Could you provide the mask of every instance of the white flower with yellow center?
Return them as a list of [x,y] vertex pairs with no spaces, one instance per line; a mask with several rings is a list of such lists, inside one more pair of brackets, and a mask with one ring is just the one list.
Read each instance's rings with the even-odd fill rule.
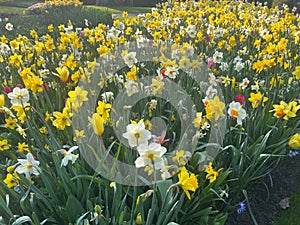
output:
[[149,166],[156,170],[158,170],[164,168],[165,166],[162,156],[166,153],[167,149],[159,144],[157,143],[151,143],[149,146],[146,142],[146,144],[142,144],[137,147],[137,149],[139,153],[140,156],[136,159],[135,164],[137,168]]
[[[75,146],[71,147],[68,151],[64,149],[61,149],[57,151],[64,155],[64,159],[63,157],[61,164],[61,168],[63,166],[67,166],[68,162],[71,161],[73,165],[79,156],[78,154],[73,154],[72,152],[78,149],[78,146]],[[65,147],[70,147],[68,146],[62,146]]]
[[246,115],[246,113],[245,109],[243,109],[241,104],[238,102],[234,102],[234,101],[229,104],[228,114],[231,116],[232,119],[237,119],[237,123],[238,125],[242,125],[242,120],[245,119]]
[[27,89],[26,88],[22,88],[22,89],[18,87],[15,87],[12,92],[7,95],[10,100],[11,100],[11,104],[14,106],[24,106],[24,108],[29,100],[29,93]]
[[126,54],[123,59],[124,59],[125,64],[130,68],[132,68],[133,67],[136,62],[137,64],[136,52],[130,52]]
[[143,144],[147,144],[148,140],[152,139],[151,138],[151,132],[145,129],[145,125],[143,121],[140,121],[136,124],[131,124],[127,125],[126,130],[127,132],[123,134],[123,137],[127,139],[130,146],[130,147],[134,147]]
[[13,24],[9,23],[8,22],[5,26],[5,29],[9,31],[13,30]]
[[26,159],[18,159],[18,164],[20,164],[20,165],[16,167],[15,171],[20,174],[24,173],[26,177],[26,178],[30,178],[31,175],[39,175],[41,171],[42,170],[38,167],[40,163],[40,162],[34,159],[33,155],[30,153],[29,152],[26,156]]
[[196,35],[197,34],[196,27],[195,25],[189,25],[186,29],[187,34],[192,38],[194,38]]

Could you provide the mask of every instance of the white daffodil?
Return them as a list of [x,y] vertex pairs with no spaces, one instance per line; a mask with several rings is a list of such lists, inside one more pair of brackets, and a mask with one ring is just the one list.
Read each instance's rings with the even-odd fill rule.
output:
[[166,69],[164,74],[170,78],[173,79],[175,79],[179,73],[178,70],[180,69],[170,66],[169,65]]
[[231,116],[232,119],[237,119],[237,123],[238,125],[242,125],[242,120],[245,119],[246,115],[246,113],[245,109],[243,109],[241,104],[238,102],[234,102],[234,101],[229,104],[228,114]]
[[245,63],[241,62],[237,62],[235,66],[235,70],[239,72],[245,67]]
[[64,155],[64,159],[63,157],[61,164],[61,168],[63,166],[67,166],[68,162],[71,161],[73,165],[79,156],[78,154],[72,154],[72,152],[78,149],[78,146],[75,146],[71,147],[68,151],[64,149],[61,149],[57,151]]
[[9,53],[10,49],[9,45],[8,45],[4,43],[3,42],[0,46],[0,54],[7,55],[5,54]]
[[103,92],[105,93],[101,94],[101,96],[104,102],[106,103],[110,101],[113,101],[114,99],[114,93],[112,92]]
[[31,175],[39,175],[41,171],[42,170],[38,167],[40,163],[40,162],[34,159],[33,155],[30,153],[29,152],[26,156],[26,159],[18,159],[18,164],[21,164],[16,167],[15,171],[20,174],[24,173],[26,177],[26,178],[30,178]]
[[188,35],[192,38],[194,38],[195,37],[197,33],[196,26],[194,25],[189,25],[188,27],[187,25],[186,31]]
[[240,86],[243,90],[248,86],[250,82],[248,78],[244,78],[240,84]]
[[139,92],[138,83],[132,80],[127,80],[129,81],[125,82],[124,87],[125,85],[127,95],[130,97],[130,96]]
[[107,33],[107,40],[111,39],[113,40],[118,37],[121,32],[121,31],[117,29],[114,27],[112,27]]
[[216,51],[213,56],[214,62],[217,63],[221,63],[223,58],[223,52],[220,52]]
[[151,132],[145,129],[145,125],[143,121],[140,121],[136,124],[131,124],[127,125],[126,130],[127,132],[123,134],[123,137],[127,139],[130,146],[130,147],[134,147],[139,145],[142,144],[147,144],[148,140],[152,139],[151,138]]
[[9,23],[8,22],[5,26],[5,29],[9,31],[13,30],[13,24]]
[[125,54],[124,58],[123,58],[126,65],[130,68],[132,68],[133,67],[136,62],[137,64],[136,52],[130,52],[126,54]]
[[27,89],[26,88],[22,88],[16,87],[13,90],[13,92],[11,92],[7,95],[10,100],[11,100],[11,104],[14,106],[24,106],[24,108],[29,100],[29,93]]
[[164,168],[165,166],[162,156],[166,153],[167,149],[159,144],[157,143],[151,143],[149,146],[146,142],[146,144],[142,144],[138,145],[137,149],[139,153],[140,156],[136,159],[135,164],[137,168],[149,166],[157,170]]

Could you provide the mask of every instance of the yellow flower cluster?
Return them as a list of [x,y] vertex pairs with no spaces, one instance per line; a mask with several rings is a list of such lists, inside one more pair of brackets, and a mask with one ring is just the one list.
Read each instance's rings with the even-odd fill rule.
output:
[[79,6],[83,4],[84,3],[79,0],[45,0],[44,4],[43,2],[43,7],[52,6],[58,7],[59,6]]

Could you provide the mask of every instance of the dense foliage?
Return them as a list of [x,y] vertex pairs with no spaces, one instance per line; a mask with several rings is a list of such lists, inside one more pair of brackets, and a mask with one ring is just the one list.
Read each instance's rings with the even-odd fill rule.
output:
[[[236,210],[240,213],[249,209],[246,188],[252,182],[262,178],[284,157],[296,155],[300,146],[299,117],[300,102],[299,89],[300,72],[299,51],[300,32],[299,27],[300,18],[286,6],[273,8],[254,3],[217,1],[170,1],[158,5],[149,13],[132,18],[125,12],[110,25],[101,23],[95,25],[78,14],[78,18],[59,24],[50,21],[42,35],[33,30],[20,36],[17,25],[9,20],[0,22],[8,34],[0,38],[0,108],[1,112],[0,159],[1,166],[0,183],[0,208],[3,224],[19,224],[28,222],[35,224],[211,224],[220,225],[225,223],[229,210]],[[82,9],[79,3],[67,4],[56,1],[46,1],[46,11],[40,11],[48,19],[58,11],[64,12]]]

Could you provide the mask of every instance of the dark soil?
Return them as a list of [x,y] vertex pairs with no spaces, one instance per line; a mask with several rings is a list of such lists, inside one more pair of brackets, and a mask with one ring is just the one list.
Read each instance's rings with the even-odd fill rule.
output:
[[[279,204],[281,200],[285,198],[290,196],[297,186],[300,185],[300,155],[292,158],[288,158],[279,163],[273,171],[271,171],[270,176],[267,176],[264,180],[264,182],[267,186],[269,190],[267,190],[266,186],[262,183],[256,184],[252,184],[247,191],[251,208],[258,225],[272,225],[274,221],[277,221],[280,212],[283,210]],[[240,214],[236,212],[231,213],[225,225],[254,225],[250,215],[249,210],[245,212]]]

